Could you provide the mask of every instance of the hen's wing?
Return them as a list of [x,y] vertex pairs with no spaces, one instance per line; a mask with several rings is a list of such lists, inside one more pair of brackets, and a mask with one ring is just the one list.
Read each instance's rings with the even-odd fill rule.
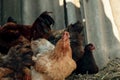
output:
[[44,54],[38,57],[40,58],[37,60],[36,60],[35,64],[34,68],[35,66],[35,70],[41,73],[45,73],[49,70],[47,69],[50,68],[50,63],[51,65],[49,58],[49,53],[45,53],[47,54]]

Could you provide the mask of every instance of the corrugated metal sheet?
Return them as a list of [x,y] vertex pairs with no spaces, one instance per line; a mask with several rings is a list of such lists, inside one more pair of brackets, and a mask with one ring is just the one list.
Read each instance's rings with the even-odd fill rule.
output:
[[23,22],[22,21],[21,16],[21,6],[22,8],[21,4],[21,0],[8,0],[10,1],[6,0],[1,0],[1,24],[7,23],[6,22],[7,18],[10,16],[14,17],[17,21],[19,23]]
[[[5,23],[7,18],[9,17],[7,16],[11,16],[16,19],[18,23],[28,24],[32,24],[37,17],[44,11],[51,11],[54,13],[50,15],[54,18],[55,22],[54,29],[63,29],[65,26],[70,24],[76,22],[76,21],[81,19],[80,12],[80,7],[76,6],[75,3],[76,1],[77,5],[79,4],[79,0],[74,0],[70,2],[69,2],[64,5],[64,2],[67,0],[34,0],[36,1],[32,0],[8,0],[10,1],[6,0],[0,0],[1,1],[0,10],[1,18],[0,16],[1,24],[4,24]],[[66,7],[66,11],[68,12],[65,12],[65,5]],[[69,22],[66,22],[67,21]]]

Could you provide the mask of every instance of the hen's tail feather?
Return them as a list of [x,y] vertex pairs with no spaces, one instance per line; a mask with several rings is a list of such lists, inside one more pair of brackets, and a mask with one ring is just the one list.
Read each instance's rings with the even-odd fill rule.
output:
[[48,24],[52,25],[51,24],[55,25],[53,24],[55,23],[53,19],[48,13],[52,13],[50,12],[44,11],[46,12],[44,12],[39,16],[41,17],[47,21],[51,23]]

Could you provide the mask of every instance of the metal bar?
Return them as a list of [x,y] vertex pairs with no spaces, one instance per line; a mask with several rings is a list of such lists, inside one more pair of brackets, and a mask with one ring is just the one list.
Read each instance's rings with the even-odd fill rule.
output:
[[4,24],[2,23],[3,17],[3,12],[2,14],[3,10],[3,0],[0,0],[0,25]]
[[83,31],[84,37],[84,45],[88,43],[87,35],[86,28],[86,23],[85,16],[84,5],[84,1],[86,0],[80,0],[81,5],[80,3],[81,7],[81,11],[82,15],[81,13],[82,19],[82,20],[84,27]]
[[67,12],[66,4],[66,0],[62,0],[64,1],[64,15],[65,23],[65,27],[69,26],[68,25],[68,21]]

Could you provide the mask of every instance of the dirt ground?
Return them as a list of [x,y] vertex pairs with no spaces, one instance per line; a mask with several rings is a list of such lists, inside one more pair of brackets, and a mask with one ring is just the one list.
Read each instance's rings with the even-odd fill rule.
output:
[[90,74],[80,75],[82,74],[77,75],[73,74],[66,79],[67,80],[120,80],[120,58],[116,58],[116,59],[109,61],[109,62],[106,67],[105,67],[98,72],[97,74],[89,75]]

